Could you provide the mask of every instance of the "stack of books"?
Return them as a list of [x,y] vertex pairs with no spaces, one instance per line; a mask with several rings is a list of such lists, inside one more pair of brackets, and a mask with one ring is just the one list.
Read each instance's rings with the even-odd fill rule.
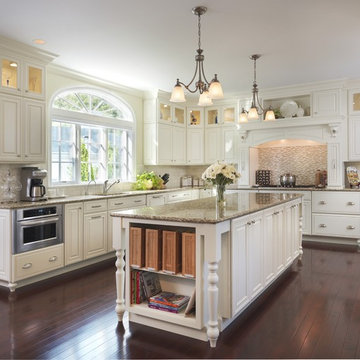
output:
[[156,309],[166,311],[174,313],[178,313],[185,309],[191,297],[183,295],[179,295],[171,292],[161,292],[149,298],[148,307]]

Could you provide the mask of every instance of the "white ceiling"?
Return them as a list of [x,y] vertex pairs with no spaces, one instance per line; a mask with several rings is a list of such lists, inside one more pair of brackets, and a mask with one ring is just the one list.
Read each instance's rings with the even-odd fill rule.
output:
[[45,39],[47,43],[40,48],[60,55],[54,63],[120,84],[142,89],[158,88],[170,92],[178,76],[183,83],[191,80],[195,65],[194,57],[197,46],[197,17],[190,12],[194,6],[203,5],[209,9],[201,18],[202,30],[202,45],[205,57],[205,71],[209,81],[217,72],[225,93],[231,94],[251,89],[253,66],[249,56],[255,53],[263,54],[257,65],[257,70],[259,89],[317,81],[345,78],[360,78],[360,0],[126,0],[11,0],[0,0],[0,35],[33,45],[32,40],[38,38]]

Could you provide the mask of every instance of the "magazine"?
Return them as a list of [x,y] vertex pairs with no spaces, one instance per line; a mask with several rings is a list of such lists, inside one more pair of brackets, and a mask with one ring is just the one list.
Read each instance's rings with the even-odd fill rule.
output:
[[171,307],[178,308],[185,304],[189,301],[190,297],[189,296],[181,295],[176,294],[171,292],[161,292],[157,294],[154,294],[156,295],[150,297],[150,302],[155,303],[163,304]]
[[146,299],[148,299],[153,296],[161,292],[162,291],[160,282],[159,277],[160,276],[156,273],[149,272],[143,271],[145,272],[141,272],[140,281],[143,288]]

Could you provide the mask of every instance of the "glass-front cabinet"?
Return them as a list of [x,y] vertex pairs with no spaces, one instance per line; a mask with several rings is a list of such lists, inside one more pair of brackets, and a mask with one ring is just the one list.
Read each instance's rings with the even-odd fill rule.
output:
[[236,124],[237,105],[228,105],[209,107],[205,108],[205,122],[207,127],[222,125],[228,125],[232,126]]
[[349,90],[349,114],[352,115],[360,115],[360,89],[351,89],[353,90]]
[[199,107],[187,107],[187,123],[188,127],[195,128],[195,127],[199,128],[204,126],[204,115],[203,108]]
[[1,67],[1,91],[12,94],[41,99],[45,98],[45,67],[40,65],[27,62],[11,56],[3,56],[0,61]]
[[171,124],[179,126],[185,126],[185,107],[180,106],[171,104],[165,101],[159,100],[159,109],[158,120],[159,122],[167,124]]

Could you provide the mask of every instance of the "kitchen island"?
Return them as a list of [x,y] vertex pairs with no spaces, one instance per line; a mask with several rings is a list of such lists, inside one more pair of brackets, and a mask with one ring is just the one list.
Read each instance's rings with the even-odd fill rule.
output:
[[[129,311],[129,320],[135,322],[210,342],[210,347],[215,347],[219,334],[289,267],[297,257],[302,255],[301,241],[302,237],[302,196],[297,194],[260,194],[241,191],[226,196],[226,207],[218,208],[215,197],[169,205],[141,208],[113,213],[113,246],[116,251],[116,283],[117,291],[116,310],[119,321],[122,321],[124,312]],[[138,302],[134,300],[133,291],[135,286],[132,273],[140,271],[157,273],[163,290],[195,298],[195,311],[185,316],[184,312],[172,313],[148,307],[147,301]],[[161,244],[162,236],[165,240],[165,232],[175,234],[174,239],[180,241],[182,260],[174,273],[165,270],[167,252],[163,248],[165,241]],[[145,263],[135,265],[129,260],[134,252],[133,244],[137,241],[140,246],[140,259],[148,258],[150,249],[147,236],[147,230],[157,232],[157,254],[152,246],[151,255],[157,257],[157,261],[163,256],[158,268],[150,267]],[[188,241],[191,235],[194,240],[192,251]],[[139,237],[133,238],[134,230],[138,230]],[[193,271],[188,271],[193,261],[194,267]]]

